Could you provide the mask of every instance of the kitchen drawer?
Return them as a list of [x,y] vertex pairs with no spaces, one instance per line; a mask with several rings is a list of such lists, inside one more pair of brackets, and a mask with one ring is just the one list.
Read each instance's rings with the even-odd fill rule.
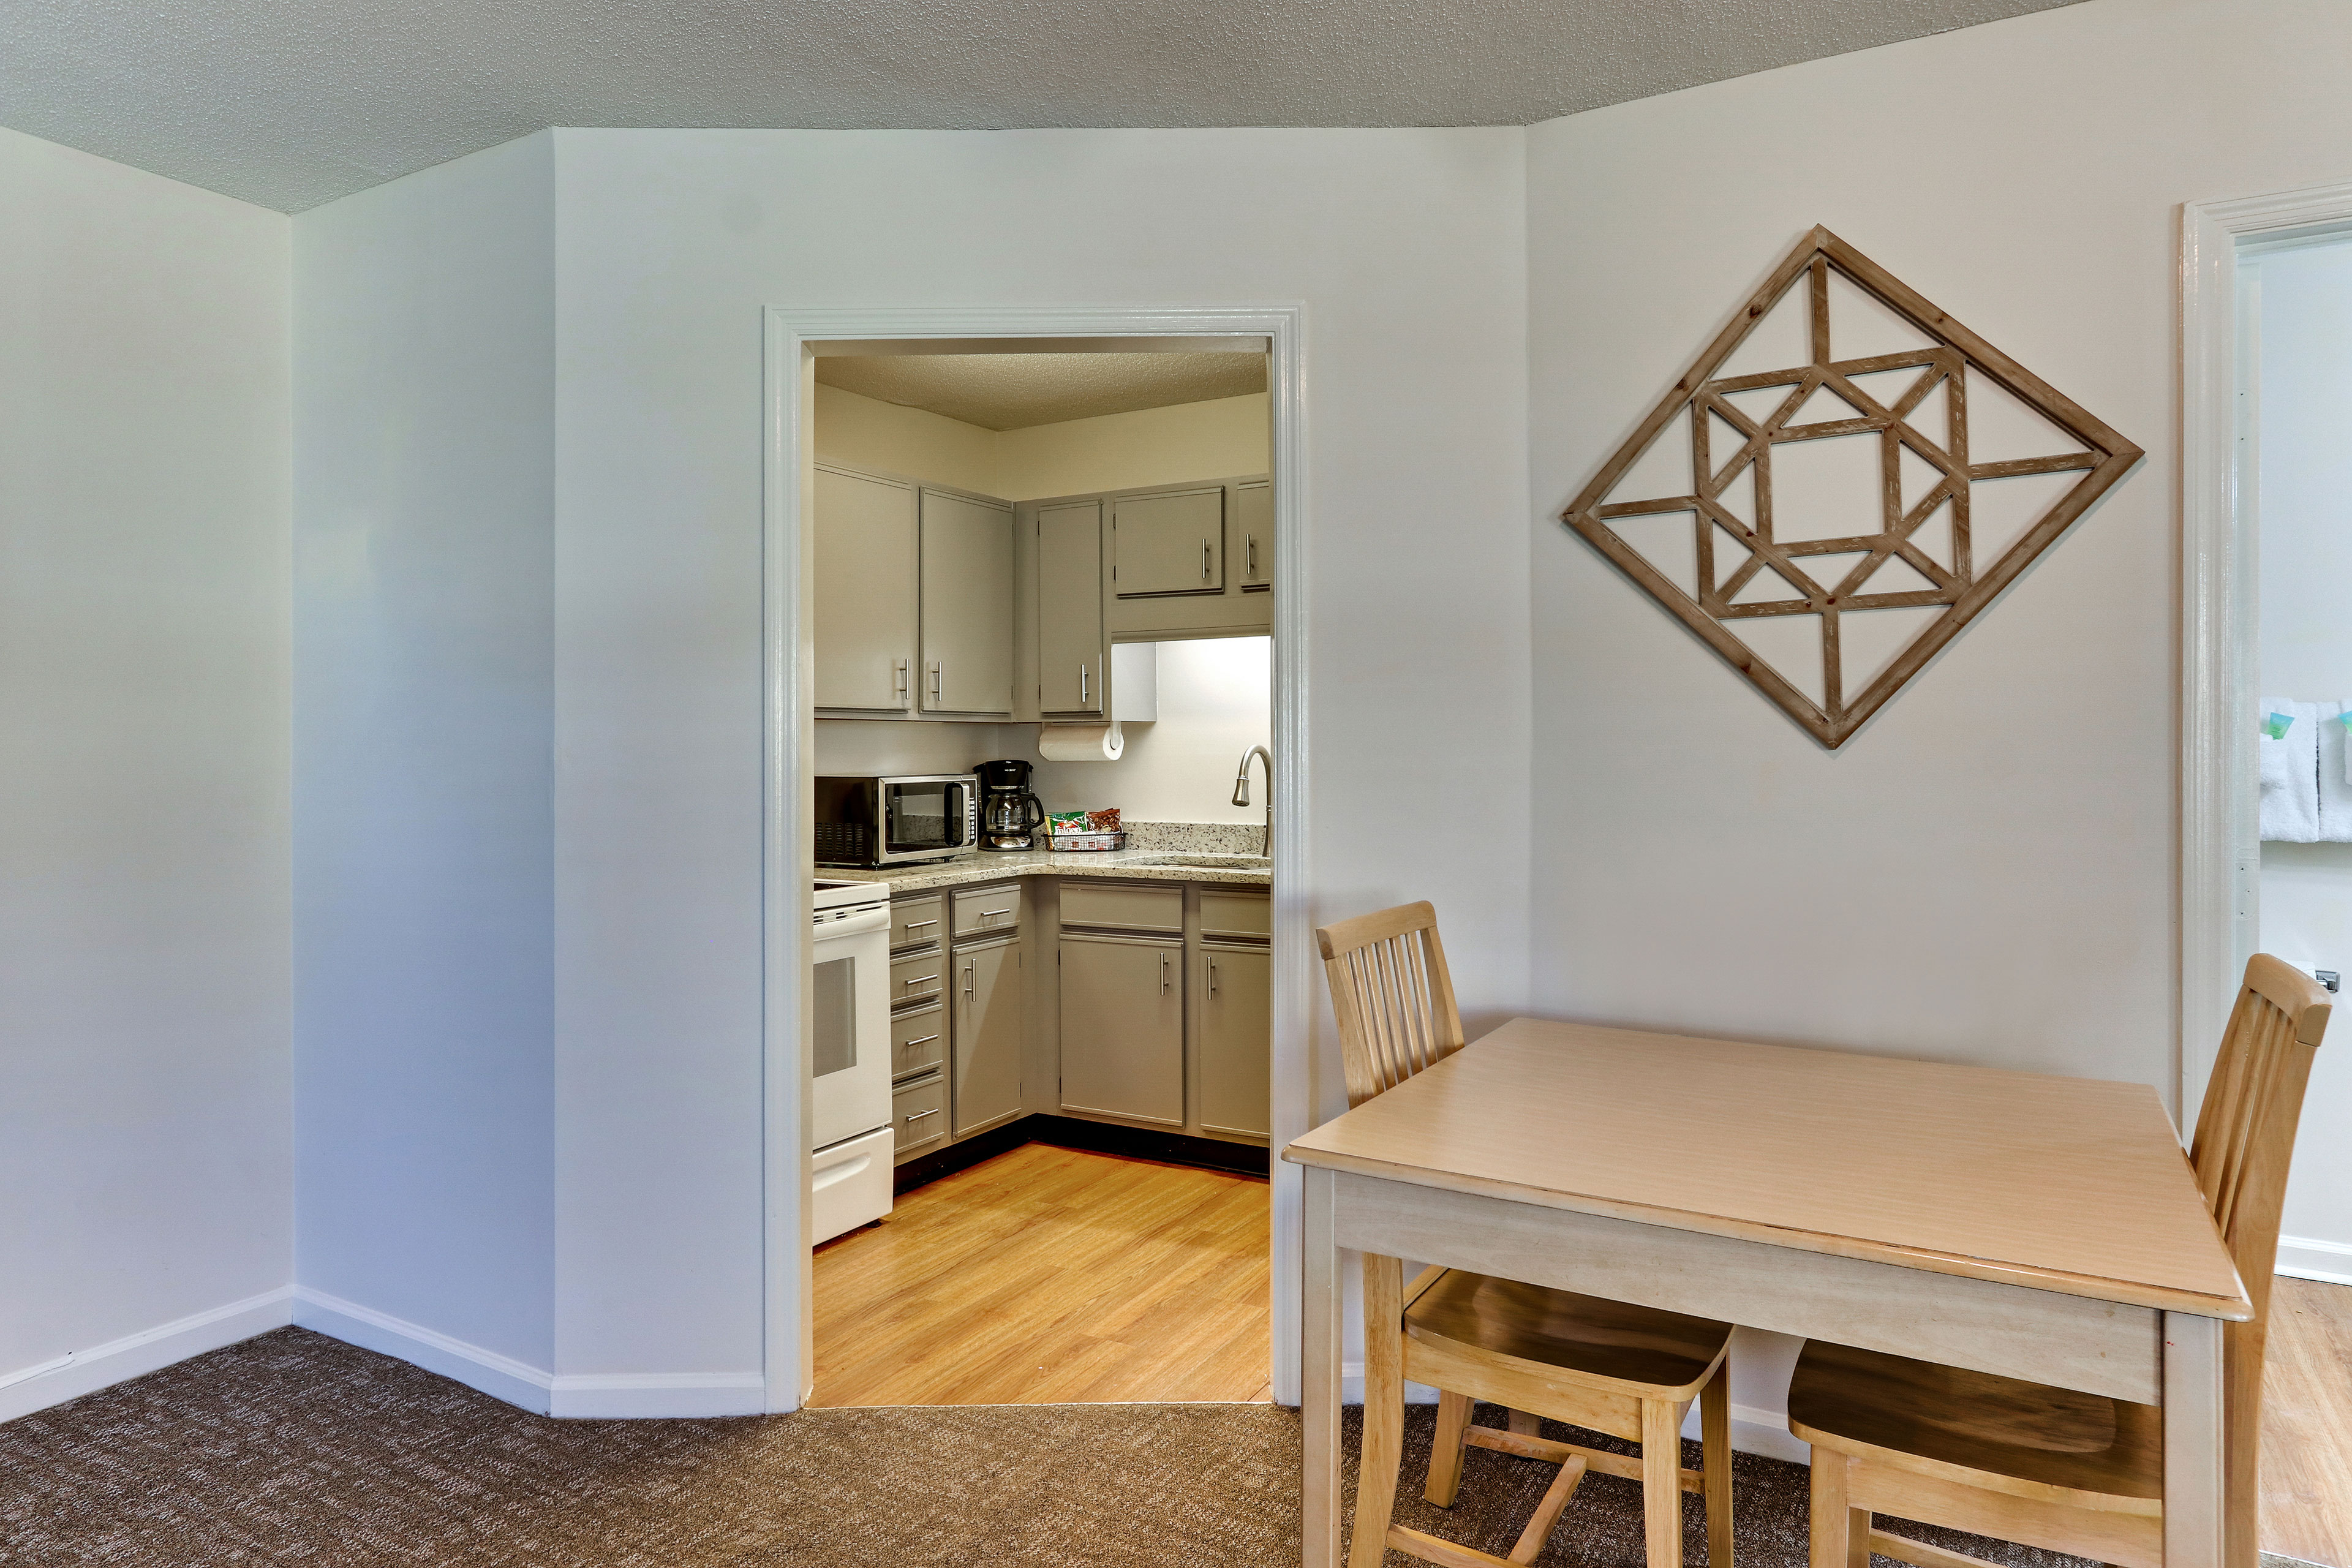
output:
[[948,1023],[947,1010],[943,1006],[932,1005],[894,1014],[891,1020],[892,1044],[891,1076],[897,1079],[940,1065],[945,1060]]
[[1061,883],[1061,924],[1153,931],[1181,934],[1183,928],[1183,895],[1181,886],[1149,887],[1108,885],[1067,879]]
[[923,1002],[937,1002],[944,994],[948,960],[945,952],[931,952],[894,960],[890,965],[890,994],[894,1009]]
[[953,931],[957,940],[1017,931],[1020,920],[1021,890],[1016,883],[991,889],[959,890],[953,896]]
[[1201,932],[1203,937],[1241,938],[1266,938],[1270,936],[1270,898],[1264,892],[1212,886],[1203,886],[1200,894]]
[[944,1077],[932,1077],[895,1089],[892,1099],[896,1159],[900,1162],[940,1145],[947,1132],[947,1085]]
[[891,905],[891,945],[894,950],[936,942],[942,938],[943,896],[937,892],[894,900]]

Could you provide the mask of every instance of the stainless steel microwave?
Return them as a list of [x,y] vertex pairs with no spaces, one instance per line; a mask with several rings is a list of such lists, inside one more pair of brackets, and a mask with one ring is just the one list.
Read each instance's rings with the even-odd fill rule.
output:
[[819,865],[875,868],[942,858],[977,850],[980,832],[980,791],[976,773],[927,775],[819,775],[814,782],[814,860]]

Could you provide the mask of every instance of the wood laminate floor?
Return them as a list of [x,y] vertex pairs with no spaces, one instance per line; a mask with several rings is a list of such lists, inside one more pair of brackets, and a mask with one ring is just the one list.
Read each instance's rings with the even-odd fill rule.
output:
[[2352,1568],[2352,1288],[2283,1277],[2274,1281],[2265,1363],[2261,1531],[2262,1550],[2335,1568]]
[[1033,1404],[1113,1401],[1245,1401],[1268,1399],[1268,1184],[1263,1180],[1031,1143],[902,1195],[889,1218],[823,1245],[814,1254],[815,1406]]

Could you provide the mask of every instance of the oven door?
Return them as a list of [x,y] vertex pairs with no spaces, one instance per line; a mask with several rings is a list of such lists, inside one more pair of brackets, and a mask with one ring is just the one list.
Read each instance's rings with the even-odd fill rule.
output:
[[809,1053],[811,1081],[811,1148],[816,1150],[890,1124],[888,989],[888,910],[887,906],[836,918],[820,917],[814,923],[811,969],[813,1025]]
[[967,776],[885,782],[883,785],[883,841],[880,858],[885,862],[951,855],[974,848],[972,824],[977,815],[973,781]]

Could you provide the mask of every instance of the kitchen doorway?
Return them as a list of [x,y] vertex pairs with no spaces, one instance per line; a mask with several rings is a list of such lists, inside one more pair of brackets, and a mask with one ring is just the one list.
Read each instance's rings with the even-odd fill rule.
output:
[[[1297,1188],[1270,1153],[1306,1125],[1309,940],[1303,911],[1306,736],[1299,582],[1296,316],[1263,312],[1153,314],[1082,312],[992,334],[980,321],[771,313],[772,670],[769,1405],[1297,1397]],[[803,1081],[801,1041],[837,1060],[838,993],[809,962],[831,952],[824,907],[887,908],[887,1033],[867,1018],[868,1050],[889,1053],[889,1217],[874,1216],[875,1160],[855,1179],[819,1166],[856,1141],[811,1145],[831,1081]]]

